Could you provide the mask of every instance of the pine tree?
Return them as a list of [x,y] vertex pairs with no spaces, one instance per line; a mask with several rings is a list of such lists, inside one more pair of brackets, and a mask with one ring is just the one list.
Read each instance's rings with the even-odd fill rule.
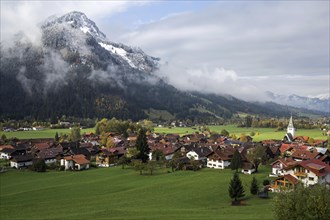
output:
[[56,141],[54,142],[59,142],[59,137],[58,132],[56,132],[54,140]]
[[256,195],[258,192],[258,185],[257,180],[254,176],[251,183],[250,191],[252,195]]
[[241,168],[242,164],[242,161],[241,156],[238,150],[236,150],[231,161],[230,166],[230,167],[232,170],[236,170],[237,173],[238,171],[238,169]]
[[229,194],[230,198],[234,199],[234,202],[237,202],[239,198],[243,197],[245,196],[244,191],[244,187],[243,189],[242,183],[237,173],[234,173],[233,177],[230,182],[229,189]]
[[150,150],[147,141],[146,135],[146,131],[144,129],[140,129],[137,137],[136,144],[136,148],[139,152],[139,155],[138,153],[137,158],[142,160],[143,163],[146,163],[148,160],[149,156],[149,152]]

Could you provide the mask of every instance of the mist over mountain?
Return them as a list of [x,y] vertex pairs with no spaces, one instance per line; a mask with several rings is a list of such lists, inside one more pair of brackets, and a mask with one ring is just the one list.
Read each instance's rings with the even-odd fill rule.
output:
[[40,42],[36,44],[30,42],[21,34],[16,35],[12,42],[13,46],[1,44],[0,93],[0,114],[2,118],[14,118],[33,117],[41,119],[48,118],[55,118],[63,115],[79,117],[113,117],[136,120],[146,118],[165,120],[170,118],[189,119],[196,122],[231,117],[233,113],[241,112],[265,115],[287,116],[290,111],[287,107],[261,105],[257,103],[249,103],[230,96],[220,96],[195,92],[183,92],[170,85],[163,79],[157,75],[157,71],[160,67],[160,59],[147,55],[139,48],[109,41],[105,35],[83,12],[72,12],[59,17],[49,17],[41,26],[42,37]]

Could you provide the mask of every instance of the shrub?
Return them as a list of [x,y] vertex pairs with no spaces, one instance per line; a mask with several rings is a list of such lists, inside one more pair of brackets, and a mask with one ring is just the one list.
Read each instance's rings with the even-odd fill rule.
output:
[[266,179],[264,180],[263,181],[263,186],[271,185],[270,184],[270,180]]
[[47,167],[47,165],[46,165],[44,160],[42,159],[38,158],[34,160],[33,161],[33,165],[32,163],[31,169],[32,171],[41,172],[45,172]]

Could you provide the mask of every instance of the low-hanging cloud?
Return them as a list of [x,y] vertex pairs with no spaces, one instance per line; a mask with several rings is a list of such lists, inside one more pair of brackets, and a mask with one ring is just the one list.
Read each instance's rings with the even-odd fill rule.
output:
[[[282,94],[290,94],[294,93],[306,96],[329,93],[329,2],[285,2],[263,2],[247,3],[231,4],[218,2],[198,13],[186,13],[141,26],[135,30],[120,37],[123,42],[141,47],[148,53],[161,58],[169,63],[160,72],[170,83],[183,90],[193,90],[209,92],[220,94],[228,93],[244,99],[253,100],[266,99],[264,92],[269,90]],[[290,79],[291,75],[298,76],[298,78]]]
[[1,1],[1,11],[0,15],[1,21],[1,41],[11,42],[11,37],[19,32],[23,32],[29,39],[31,41],[36,44],[40,43],[41,33],[39,28],[46,18],[53,15],[61,15],[73,11],[81,11],[87,14],[90,19],[97,21],[97,20],[101,21],[104,17],[108,17],[118,13],[122,13],[130,8],[142,6],[149,3],[146,1],[138,1],[136,2],[128,1],[77,1],[71,0],[73,1]]

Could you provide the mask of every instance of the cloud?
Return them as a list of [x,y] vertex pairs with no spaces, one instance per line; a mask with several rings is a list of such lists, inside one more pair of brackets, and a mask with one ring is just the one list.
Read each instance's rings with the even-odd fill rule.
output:
[[227,93],[235,95],[240,98],[260,100],[264,98],[263,92],[269,90],[283,94],[315,95],[329,92],[329,2],[283,2],[263,2],[233,3],[217,2],[202,11],[180,14],[148,24],[143,25],[131,32],[121,36],[120,40],[126,44],[139,46],[149,54],[160,57],[171,66],[164,66],[160,74],[179,89],[205,91],[220,94]]
[[[40,40],[39,24],[52,14],[60,15],[72,11],[82,11],[99,26],[100,30],[108,35],[109,40],[115,40],[133,46],[138,46],[150,55],[161,58],[168,65],[162,65],[160,71],[156,73],[178,88],[184,90],[193,90],[223,94],[229,94],[249,100],[259,100],[264,99],[264,91],[271,91],[282,94],[295,94],[307,96],[329,93],[329,1],[296,1],[264,2],[260,1],[250,2],[211,2],[208,8],[189,10],[174,10],[165,16],[160,12],[158,16],[138,19],[132,15],[137,8],[142,8],[147,5],[148,10],[157,10],[156,6],[165,8],[163,4],[150,3],[149,1],[78,1],[54,1],[1,1],[1,40],[12,39],[11,36],[21,30],[36,43]],[[91,72],[102,79],[103,72]],[[124,22],[116,23],[121,17]],[[116,19],[112,20],[115,15]]]
[[123,12],[132,7],[142,6],[148,3],[147,1],[139,1],[135,2],[129,1],[1,1],[1,41],[10,40],[13,35],[20,31],[27,35],[28,38],[34,42],[39,42],[40,37],[41,35],[39,25],[47,18],[52,15],[61,15],[73,11],[83,11],[91,20],[99,21],[106,17],[110,17],[115,14]]

